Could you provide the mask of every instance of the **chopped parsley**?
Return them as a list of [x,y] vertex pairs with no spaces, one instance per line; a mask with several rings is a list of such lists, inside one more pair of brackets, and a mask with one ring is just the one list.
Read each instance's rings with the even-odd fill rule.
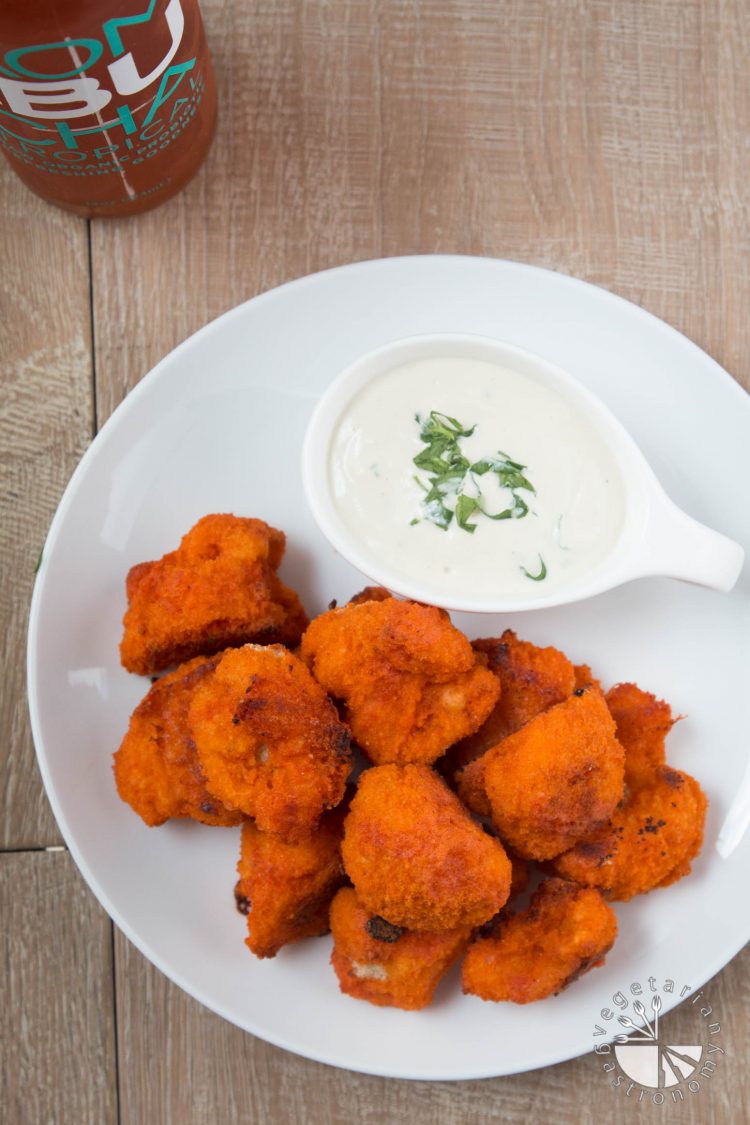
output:
[[[528,504],[519,492],[535,493],[535,488],[524,474],[526,466],[513,460],[501,450],[494,456],[484,457],[472,463],[462,452],[460,442],[474,433],[475,425],[467,429],[457,419],[432,410],[428,417],[415,416],[424,447],[412,460],[426,478],[427,484],[419,475],[413,477],[425,495],[421,499],[422,517],[445,531],[454,519],[458,527],[470,534],[474,534],[481,516],[495,521],[524,518],[529,512]],[[488,511],[482,489],[482,478],[488,474],[494,474],[501,488],[509,490],[511,505],[497,512]]]
[[521,566],[520,568],[524,575],[531,580],[536,582],[544,580],[547,575],[547,570],[546,565],[541,555],[539,555],[539,560],[540,568],[537,574],[530,573],[525,567]]

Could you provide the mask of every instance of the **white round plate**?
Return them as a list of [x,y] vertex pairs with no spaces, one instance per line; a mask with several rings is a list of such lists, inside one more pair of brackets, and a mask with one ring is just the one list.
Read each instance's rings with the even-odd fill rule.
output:
[[268,1041],[322,1062],[381,1075],[430,1079],[467,1078],[509,1074],[562,1061],[590,1050],[599,1011],[615,991],[654,974],[697,989],[750,939],[750,896],[738,893],[750,877],[747,651],[750,623],[748,569],[729,596],[663,579],[641,580],[581,604],[502,618],[455,616],[471,636],[496,635],[508,625],[530,641],[558,645],[576,662],[588,662],[606,684],[633,679],[685,716],[667,740],[669,761],[699,778],[711,801],[704,849],[689,879],[617,907],[621,935],[606,962],[556,998],[522,1007],[461,996],[456,970],[441,984],[433,1007],[417,1014],[377,1008],[341,995],[329,964],[329,937],[286,948],[273,961],[257,962],[244,947],[245,920],[233,908],[238,831],[178,822],[149,830],[116,795],[110,761],[149,682],[127,674],[117,661],[128,567],[167,552],[202,514],[219,511],[260,517],[285,530],[289,539],[281,577],[298,589],[310,615],[351,596],[365,581],[330,549],[305,509],[298,467],[301,441],[313,404],[332,378],[361,354],[398,337],[433,332],[476,333],[508,341],[559,364],[601,397],[634,436],[673,500],[695,517],[748,546],[747,483],[750,478],[750,400],[720,367],[684,337],[632,304],[574,279],[517,263],[466,257],[413,257],[360,263],[298,280],[253,299],[205,327],[158,364],[121,405],[92,444],[70,482],[49,532],[32,604],[28,648],[29,697],[35,744],[49,798],[68,847],[96,896],[131,941],[172,980],[212,1010]]

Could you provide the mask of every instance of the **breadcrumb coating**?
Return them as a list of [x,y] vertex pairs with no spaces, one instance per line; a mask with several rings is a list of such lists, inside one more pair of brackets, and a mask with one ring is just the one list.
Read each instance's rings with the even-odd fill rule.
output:
[[384,765],[364,771],[345,823],[345,835],[342,850],[345,868],[364,907],[394,924],[416,930],[437,931],[480,925],[501,908],[509,896],[512,866],[501,844],[475,823],[452,792],[431,768],[420,765]]
[[178,549],[153,562],[143,562],[130,569],[126,585],[128,607],[123,620],[124,633],[120,648],[121,663],[129,671],[146,676],[198,655],[209,655],[247,642],[297,644],[308,620],[295,592],[281,582],[275,574],[285,549],[285,535],[259,519],[240,518],[227,513],[204,516],[183,538]]
[[350,598],[348,604],[355,605],[373,601],[385,601],[392,597],[391,593],[383,587],[377,586],[367,586]]
[[476,758],[539,714],[570,696],[576,687],[576,671],[565,655],[554,647],[539,647],[520,639],[509,628],[498,638],[486,638],[473,641],[472,648],[485,659],[487,668],[499,679],[500,695],[492,711],[479,729],[452,748],[447,755],[447,768],[453,772]]
[[336,709],[301,661],[281,646],[248,645],[224,654],[214,670],[197,689],[188,715],[208,789],[228,807],[255,818],[259,830],[275,833],[292,843],[313,833],[323,812],[341,802],[351,765],[350,733],[339,720]]
[[325,690],[345,704],[345,715],[357,743],[375,764],[416,762],[430,764],[454,742],[479,727],[494,706],[499,690],[497,679],[479,663],[466,637],[453,627],[447,614],[437,608],[389,598],[379,601],[370,600],[328,611],[313,621],[302,639],[301,655]]
[[544,881],[533,895],[529,907],[523,912],[508,915],[502,920],[493,936],[479,938],[470,946],[462,967],[463,991],[485,1000],[506,1001],[523,1004],[539,1000],[558,993],[589,970],[602,964],[617,935],[617,918],[598,891],[584,888],[556,877]]
[[419,1010],[430,1004],[438,982],[466,948],[471,930],[464,928],[434,933],[404,929],[386,922],[363,907],[352,888],[341,888],[331,904],[330,921],[334,942],[331,962],[339,980],[341,991],[351,996],[381,1006],[391,1006],[407,1010]]
[[157,826],[172,818],[191,818],[209,825],[230,826],[241,822],[243,814],[228,810],[208,792],[188,720],[188,711],[195,690],[212,671],[219,658],[209,661],[197,657],[154,683],[131,717],[128,731],[114,757],[113,767],[119,796],[150,826]]
[[485,759],[490,751],[486,753],[471,761],[453,775],[453,782],[458,795],[464,806],[477,816],[486,819],[491,819],[492,811],[485,787],[484,776]]
[[666,766],[658,766],[647,784],[631,792],[627,799],[615,810],[607,824],[555,859],[551,867],[558,875],[584,885],[599,888],[608,899],[624,901],[655,888],[669,885],[690,872],[692,861],[701,849],[708,801],[698,782],[689,775]]
[[582,689],[593,687],[598,690],[602,690],[600,680],[594,676],[589,665],[586,664],[574,665],[575,683],[574,690]]
[[637,788],[651,780],[656,769],[665,763],[665,739],[675,722],[669,704],[642,690],[635,683],[620,683],[611,688],[606,695],[606,702],[616,724],[616,734],[625,751],[625,780],[628,787]]
[[493,822],[501,838],[524,858],[543,860],[556,856],[605,823],[624,793],[624,751],[614,735],[615,727],[601,692],[587,688],[537,716],[463,770],[459,780],[459,795],[466,801],[472,787],[484,788]]
[[288,843],[276,836],[261,832],[249,819],[243,825],[240,857],[237,868],[239,878],[235,888],[235,897],[247,914],[248,930],[247,947],[259,958],[274,957],[283,945],[328,932],[330,902],[345,878],[341,856],[344,808],[340,806],[322,817],[318,828],[312,836],[296,843]]

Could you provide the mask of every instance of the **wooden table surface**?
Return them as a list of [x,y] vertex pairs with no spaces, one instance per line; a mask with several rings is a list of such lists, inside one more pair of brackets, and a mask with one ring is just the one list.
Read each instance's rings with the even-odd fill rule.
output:
[[[742,953],[710,983],[732,1056],[710,1087],[678,1108],[629,1105],[608,1088],[592,1056],[526,1075],[468,1083],[413,1083],[357,1075],[302,1060],[237,1030],[179,992],[116,932],[75,869],[49,810],[35,763],[27,716],[22,656],[35,561],[63,487],[94,434],[126,394],[162,355],[218,313],[288,279],[354,260],[409,253],[454,252],[513,258],[577,275],[635,301],[692,338],[747,387],[750,374],[749,95],[750,8],[739,0],[205,0],[204,16],[218,74],[221,124],[206,166],[184,192],[159,210],[134,220],[86,222],[40,202],[2,166],[2,339],[0,577],[4,654],[0,753],[2,966],[0,1119],[12,1123],[77,1125],[248,1122],[375,1123],[609,1121],[662,1117],[687,1122],[748,1120],[749,951]],[[666,1017],[678,1043],[685,1012]]]

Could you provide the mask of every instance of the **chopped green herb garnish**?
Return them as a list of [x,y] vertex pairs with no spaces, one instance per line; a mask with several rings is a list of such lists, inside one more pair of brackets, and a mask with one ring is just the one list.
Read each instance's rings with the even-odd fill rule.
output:
[[[512,460],[500,450],[496,456],[484,457],[472,464],[461,451],[459,439],[471,437],[477,425],[466,428],[457,419],[433,410],[426,419],[416,414],[415,419],[420,428],[420,438],[426,446],[413,459],[413,464],[427,475],[429,488],[418,475],[413,478],[425,494],[422,503],[424,517],[442,529],[448,529],[454,516],[459,527],[470,534],[475,532],[478,523],[470,518],[479,514],[495,521],[523,518],[529,510],[527,502],[517,494],[519,489],[535,493],[535,488],[524,474],[526,466]],[[481,477],[494,473],[500,486],[510,491],[513,505],[496,513],[488,512],[482,502]]]
[[420,437],[423,441],[428,443],[433,441],[446,439],[451,441],[459,437],[469,437],[474,433],[475,425],[466,430],[456,419],[436,411],[432,411],[426,422],[415,416],[421,427]]
[[520,568],[524,575],[531,580],[536,582],[544,580],[547,574],[547,570],[546,565],[541,555],[539,555],[540,569],[538,574],[531,574],[526,568],[522,566]]
[[524,489],[535,493],[533,486],[520,471],[526,467],[506,459],[484,458],[470,466],[470,471],[476,475],[482,476],[489,472],[494,472],[502,486],[512,489]]
[[447,529],[453,517],[453,512],[445,506],[440,498],[434,498],[430,500],[423,501],[425,518],[443,529]]
[[468,521],[471,515],[481,510],[478,500],[461,493],[457,498],[455,514],[458,525],[464,530],[473,534],[476,529],[476,523],[469,523]]
[[34,574],[38,573],[42,563],[43,555],[43,547],[40,551],[36,564],[34,568]]

